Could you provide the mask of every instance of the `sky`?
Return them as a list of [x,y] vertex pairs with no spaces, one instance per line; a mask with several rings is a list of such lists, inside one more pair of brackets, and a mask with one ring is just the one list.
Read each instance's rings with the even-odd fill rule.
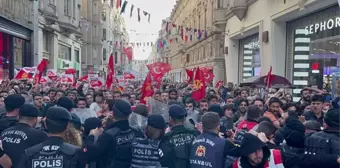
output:
[[[151,42],[155,43],[158,36],[158,32],[161,28],[162,20],[170,16],[172,10],[177,0],[127,0],[128,3],[124,13],[122,14],[125,20],[127,30],[129,34],[130,43],[145,42]],[[134,59],[139,60],[146,60],[149,56],[151,51],[151,47],[136,47],[135,45],[134,52]],[[150,18],[150,22],[149,24],[147,16],[144,16],[143,11],[145,11],[151,14]],[[140,12],[141,20],[142,21],[138,22],[137,12],[137,8],[140,8]],[[132,17],[130,19],[130,11],[132,3],[135,7],[134,8]]]

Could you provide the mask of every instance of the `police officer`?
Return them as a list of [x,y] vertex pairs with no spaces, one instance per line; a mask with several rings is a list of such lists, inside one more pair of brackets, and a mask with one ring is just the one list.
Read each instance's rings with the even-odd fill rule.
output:
[[193,141],[190,154],[190,164],[191,168],[202,168],[207,167],[220,168],[224,168],[226,160],[227,155],[239,156],[238,148],[229,141],[223,138],[220,138],[218,134],[220,130],[220,118],[218,114],[214,112],[206,112],[202,117],[203,133],[200,135]]
[[145,131],[146,137],[144,138],[139,138],[139,137],[134,140],[132,144],[132,159],[131,168],[150,167],[157,167],[155,168],[161,167],[160,160],[161,155],[162,157],[162,153],[159,148],[159,144],[161,139],[164,135],[165,131],[165,127],[166,127],[164,118],[160,115],[156,114],[153,114],[148,116],[148,123],[146,129],[146,133]]
[[7,97],[6,97],[4,101],[6,111],[7,112],[0,115],[0,133],[6,129],[17,124],[18,123],[18,119],[19,111],[20,107],[25,103],[25,98],[22,96],[18,94],[13,94],[15,95],[10,95]]
[[161,163],[163,167],[176,168],[185,168],[189,167],[189,156],[191,144],[194,139],[200,133],[196,130],[187,128],[184,125],[186,118],[187,113],[183,106],[178,105],[174,104],[169,107],[169,123],[171,127],[171,131],[165,135],[162,141],[161,140],[160,148],[163,152],[164,156],[162,158]]
[[[135,137],[144,137],[144,135],[141,131],[131,127],[130,128],[128,119],[130,114],[132,113],[131,106],[127,101],[123,100],[117,100],[113,106],[113,114],[115,122],[107,126],[106,130],[98,137],[97,141],[93,144],[87,144],[88,155],[89,161],[96,161],[100,162],[101,167],[111,168],[113,167],[126,168],[130,168],[131,164],[132,157],[131,148],[131,144]],[[90,133],[91,135],[87,137],[95,139],[93,135],[97,135],[96,131],[91,131]],[[89,139],[85,141],[90,142]]]
[[34,128],[37,123],[37,118],[39,114],[39,110],[33,105],[29,104],[23,104],[19,110],[19,123],[15,126],[9,128],[4,131],[1,136],[2,138],[3,149],[6,154],[10,157],[14,168],[18,166],[17,165],[26,149],[42,142],[47,139],[47,135],[45,132],[35,129]]
[[54,167],[63,168],[83,168],[86,166],[86,162],[83,158],[83,151],[78,147],[64,142],[63,137],[69,126],[72,119],[71,115],[65,108],[59,107],[50,107],[47,111],[45,123],[50,136],[45,141],[27,149],[26,150],[24,157],[19,164],[19,168],[56,168]]

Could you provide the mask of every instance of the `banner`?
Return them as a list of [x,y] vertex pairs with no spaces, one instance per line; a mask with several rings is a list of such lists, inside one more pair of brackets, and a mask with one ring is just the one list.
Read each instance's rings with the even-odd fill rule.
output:
[[91,88],[98,88],[104,86],[104,78],[100,77],[97,76],[99,75],[94,74],[93,76],[92,74],[90,78],[89,76],[89,83]]
[[74,79],[72,74],[61,74],[60,77],[61,78],[60,81],[62,84],[73,84],[74,83]]
[[55,69],[47,69],[46,73],[47,77],[51,79],[52,80],[56,80],[58,75],[57,72],[57,70]]

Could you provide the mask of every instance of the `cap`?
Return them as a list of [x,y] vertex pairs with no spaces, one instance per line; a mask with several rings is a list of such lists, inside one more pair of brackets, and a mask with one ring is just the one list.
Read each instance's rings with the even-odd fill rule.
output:
[[81,128],[81,122],[80,118],[76,115],[77,114],[71,113],[72,121],[71,121],[74,127],[78,130],[82,129]]
[[223,116],[223,112],[221,107],[219,106],[221,105],[213,104],[208,108],[208,111],[213,112],[214,112],[218,113],[220,117]]
[[161,129],[165,129],[165,127],[166,127],[164,118],[160,115],[156,114],[152,114],[148,116],[148,125],[154,128]]
[[102,122],[99,118],[95,117],[93,117],[86,119],[84,122],[84,133],[87,134],[93,129],[99,128],[102,127]]
[[185,111],[184,107],[181,106],[176,104],[174,104],[170,106],[169,109],[169,113],[170,117],[175,118],[181,118],[186,116],[187,114],[186,109]]
[[340,114],[339,109],[331,108],[333,109],[329,109],[325,115],[324,118],[326,124],[331,127],[338,127],[336,128],[340,127]]
[[69,111],[73,108],[74,104],[73,104],[72,100],[67,97],[60,97],[57,102],[57,105],[64,108]]
[[4,100],[5,107],[13,110],[17,108],[20,108],[25,102],[25,98],[22,96],[18,94],[15,94],[7,96]]
[[70,112],[68,112],[65,108],[56,106],[52,107],[50,107],[47,111],[46,118],[50,120],[57,121],[72,121],[72,118]]
[[39,113],[38,107],[37,109],[34,105],[30,104],[25,104],[21,106],[19,110],[19,114],[20,116],[31,117],[38,117]]
[[117,100],[115,104],[113,106],[113,108],[112,108],[115,115],[116,116],[128,116],[132,113],[131,104],[124,100]]

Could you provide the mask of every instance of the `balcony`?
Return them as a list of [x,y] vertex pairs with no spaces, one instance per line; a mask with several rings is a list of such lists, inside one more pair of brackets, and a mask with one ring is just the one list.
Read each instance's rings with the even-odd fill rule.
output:
[[70,16],[65,16],[67,15],[61,17],[60,16],[58,20],[59,26],[60,28],[66,31],[64,32],[66,33],[70,33],[68,34],[74,33],[78,33],[79,31],[78,32],[78,27],[79,23],[75,23],[77,22],[76,19]]
[[214,15],[213,20],[213,24],[217,27],[223,30],[224,30],[225,27],[227,23],[227,14],[229,10],[228,8],[217,8],[219,9],[215,9],[214,12],[213,17]]
[[56,22],[58,21],[58,17],[56,9],[56,6],[53,1],[49,0],[51,1],[44,1],[40,0],[39,2],[39,6],[38,11],[43,15],[46,20],[46,21],[51,22]]

